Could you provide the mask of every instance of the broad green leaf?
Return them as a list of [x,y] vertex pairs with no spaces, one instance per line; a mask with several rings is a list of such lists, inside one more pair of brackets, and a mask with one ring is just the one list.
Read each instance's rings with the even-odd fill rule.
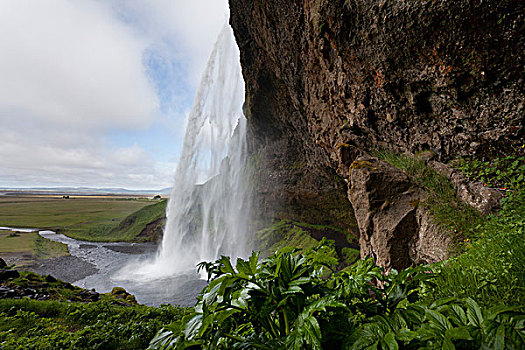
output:
[[472,299],[467,297],[466,301],[467,307],[467,316],[471,324],[477,327],[481,327],[481,325],[483,322],[483,316],[478,304]]
[[429,321],[429,325],[433,328],[439,329],[440,333],[445,333],[447,329],[448,329],[452,328],[452,324],[450,322],[445,316],[438,312],[433,310],[426,310],[426,316]]
[[213,313],[208,315],[202,319],[201,324],[199,328],[198,337],[202,337],[210,325],[214,321],[215,317],[215,314]]
[[407,328],[403,328],[398,331],[396,335],[396,339],[403,342],[409,342],[416,338],[416,332],[411,330]]
[[241,276],[246,278],[253,275],[252,272],[251,267],[248,261],[246,261],[240,258],[237,259],[236,267],[238,272]]
[[215,320],[220,323],[222,322],[234,314],[238,313],[241,311],[234,309],[227,309],[229,310],[225,310],[218,312],[215,316]]
[[216,300],[218,291],[219,291],[224,276],[222,276],[210,282],[210,284],[205,288],[206,293],[202,296],[202,301],[209,305],[210,305]]
[[287,290],[282,293],[286,295],[289,294],[304,294],[303,290],[299,287],[297,286],[290,286]]
[[499,305],[494,307],[493,307],[488,310],[487,319],[491,320],[495,318],[499,315],[503,313],[506,313],[510,311],[514,311],[518,310],[523,309],[523,306],[511,306]]
[[450,306],[450,310],[451,316],[449,317],[459,325],[464,325],[466,326],[468,321],[465,313],[463,309],[458,305],[452,305]]
[[472,338],[469,332],[467,327],[457,327],[449,329],[445,332],[445,338],[448,338],[452,340],[472,340]]
[[387,345],[387,349],[390,350],[398,350],[399,348],[398,344],[395,338],[395,334],[392,332],[390,332],[386,334],[386,335],[383,339],[384,343]]
[[260,253],[258,252],[252,252],[252,254],[249,259],[250,268],[252,272],[252,274],[255,274],[257,270],[257,267]]
[[313,349],[316,349],[321,350],[321,332],[320,327],[316,318],[312,316],[310,316],[305,320],[304,324],[306,333],[308,336],[307,340],[307,344]]
[[496,330],[496,332],[491,332],[489,335],[488,333],[486,338],[484,342],[485,343],[486,343],[491,350],[501,350],[505,349],[505,329],[504,325],[499,325]]
[[445,337],[445,338],[442,344],[442,350],[455,350],[456,348],[451,340]]
[[298,286],[313,282],[311,281],[313,280],[309,277],[299,277],[301,278],[294,279],[288,284],[291,286]]
[[177,336],[171,331],[163,329],[161,329],[150,342],[150,343],[147,349],[167,349],[169,345],[170,346],[175,346],[180,340],[181,339]]
[[432,309],[435,309],[440,306],[447,304],[448,304],[453,301],[457,301],[457,298],[455,297],[449,297],[445,298],[442,298],[437,300],[430,305],[431,310]]
[[199,332],[199,330],[202,324],[202,320],[203,316],[202,314],[195,314],[186,324],[184,330],[184,334],[187,339],[193,339]]
[[225,273],[235,274],[235,270],[234,270],[229,257],[225,256],[221,256],[221,258],[217,261],[222,264],[221,271]]

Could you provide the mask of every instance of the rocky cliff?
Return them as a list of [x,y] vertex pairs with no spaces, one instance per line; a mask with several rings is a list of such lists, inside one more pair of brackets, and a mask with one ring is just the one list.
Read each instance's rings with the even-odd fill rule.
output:
[[353,230],[352,208],[346,196],[350,164],[358,157],[373,149],[390,149],[397,152],[432,151],[441,162],[460,156],[474,156],[481,158],[514,153],[523,145],[525,23],[524,2],[520,0],[282,0],[230,0],[232,26],[241,52],[241,61],[246,87],[245,113],[250,123],[250,149],[258,170],[259,211],[266,217],[277,216],[331,224]]

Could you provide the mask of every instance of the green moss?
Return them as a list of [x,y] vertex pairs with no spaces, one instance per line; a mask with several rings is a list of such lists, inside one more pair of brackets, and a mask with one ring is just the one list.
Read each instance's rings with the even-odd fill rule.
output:
[[360,259],[360,251],[357,249],[345,247],[343,248],[342,249],[342,254],[345,265],[351,265],[355,263],[356,261]]
[[316,246],[318,242],[306,231],[297,226],[292,222],[287,220],[283,220],[276,223],[265,229],[256,232],[255,236],[255,240],[257,244],[257,249],[261,249],[263,256],[267,256],[284,247],[291,246],[303,249],[307,249]]

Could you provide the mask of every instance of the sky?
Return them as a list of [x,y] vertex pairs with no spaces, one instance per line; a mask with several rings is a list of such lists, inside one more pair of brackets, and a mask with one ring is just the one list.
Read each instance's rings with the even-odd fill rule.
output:
[[191,108],[195,92],[216,38],[227,19],[227,4],[225,0],[0,0],[0,188],[15,187],[115,187],[131,189],[159,189],[172,186],[175,169],[182,146],[185,120]]

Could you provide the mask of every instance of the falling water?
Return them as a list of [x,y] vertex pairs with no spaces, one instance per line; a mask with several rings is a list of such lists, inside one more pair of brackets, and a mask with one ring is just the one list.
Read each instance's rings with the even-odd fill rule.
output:
[[246,255],[247,248],[246,232],[249,208],[248,191],[245,181],[246,143],[246,120],[242,112],[242,106],[244,99],[244,83],[242,78],[239,60],[239,52],[231,29],[227,24],[221,32],[216,43],[203,76],[188,120],[182,154],[175,177],[175,181],[168,205],[167,221],[161,246],[157,255],[153,262],[142,266],[133,273],[153,278],[163,277],[194,269],[197,262],[214,260],[223,255],[227,255],[233,258]]

